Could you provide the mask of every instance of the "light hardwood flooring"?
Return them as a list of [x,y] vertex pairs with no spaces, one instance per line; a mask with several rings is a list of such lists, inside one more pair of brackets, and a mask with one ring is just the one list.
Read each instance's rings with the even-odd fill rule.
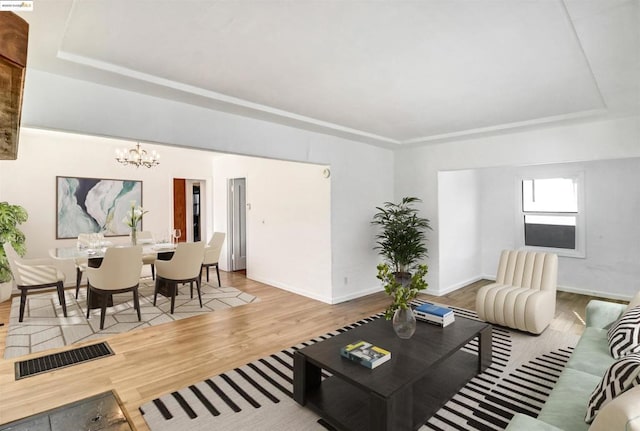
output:
[[[242,273],[221,273],[222,285],[235,287],[258,297],[260,302],[210,313],[191,318],[105,338],[116,354],[113,356],[17,381],[14,378],[14,360],[0,359],[0,424],[5,423],[110,390],[116,390],[136,430],[148,430],[146,424],[138,410],[139,406],[159,396],[220,373],[384,310],[389,300],[383,292],[335,305],[329,305],[247,279]],[[579,333],[583,331],[584,307],[591,297],[558,292],[556,317],[551,325],[554,329]],[[439,297],[421,295],[424,299],[474,310],[476,292],[487,281],[479,281],[445,296]],[[0,304],[0,322],[8,322],[10,300]],[[4,351],[7,326],[0,327],[0,358]],[[48,353],[69,349],[67,347],[49,351]],[[41,353],[19,358],[23,360]]]

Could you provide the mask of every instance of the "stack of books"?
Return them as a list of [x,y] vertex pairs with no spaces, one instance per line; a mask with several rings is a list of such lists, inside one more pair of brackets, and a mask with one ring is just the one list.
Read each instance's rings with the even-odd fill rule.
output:
[[444,327],[454,322],[455,318],[453,311],[449,308],[443,307],[428,303],[425,303],[416,308],[414,312],[418,319]]
[[341,356],[357,362],[366,367],[372,369],[391,359],[391,352],[376,346],[375,346],[368,342],[361,340],[343,347],[340,350]]

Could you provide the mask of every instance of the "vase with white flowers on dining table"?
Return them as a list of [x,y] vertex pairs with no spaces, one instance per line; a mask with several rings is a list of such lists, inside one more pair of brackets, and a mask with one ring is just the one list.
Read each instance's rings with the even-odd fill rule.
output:
[[147,213],[141,206],[136,206],[136,201],[132,201],[130,210],[127,215],[122,221],[132,230],[130,236],[132,245],[137,245],[137,234],[138,224],[141,223],[143,215]]

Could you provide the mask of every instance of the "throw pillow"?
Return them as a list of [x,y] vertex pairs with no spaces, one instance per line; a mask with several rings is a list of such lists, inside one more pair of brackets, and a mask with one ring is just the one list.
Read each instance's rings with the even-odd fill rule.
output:
[[601,409],[609,402],[619,395],[635,386],[640,386],[640,353],[633,353],[625,356],[619,359],[612,364],[605,373],[600,383],[598,384],[589,398],[585,420],[587,423],[591,423]]
[[625,312],[609,329],[607,333],[610,351],[613,357],[617,359],[627,354],[640,352],[640,304]]

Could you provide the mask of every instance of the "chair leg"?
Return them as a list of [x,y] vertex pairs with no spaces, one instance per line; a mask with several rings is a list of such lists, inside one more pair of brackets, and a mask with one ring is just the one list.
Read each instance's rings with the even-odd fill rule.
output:
[[61,281],[57,283],[57,289],[60,303],[62,307],[63,311],[63,316],[67,318],[67,311],[65,295],[63,283]]
[[200,306],[201,309],[203,307],[201,293],[201,281],[199,276],[197,279],[196,277],[196,282],[197,290]]
[[82,276],[82,271],[78,268],[76,268],[76,290],[75,297],[77,300],[79,293],[79,292]]
[[23,322],[25,308],[26,302],[26,293],[27,293],[26,289],[20,289],[21,291],[20,307],[19,318],[19,322]]
[[136,286],[133,290],[133,294],[134,306],[137,311],[137,313],[139,321],[141,321],[141,312],[140,308],[138,290],[138,286]]
[[155,265],[153,264],[151,264],[152,280],[155,280]]
[[87,283],[87,303],[86,301],[87,310],[86,317],[89,318],[90,316],[90,303],[92,295],[91,294],[91,289],[89,283]]
[[221,287],[221,282],[220,278],[219,267],[217,263],[216,264],[216,270],[217,276],[219,287]]
[[159,286],[160,280],[158,279],[156,279],[155,284],[154,295],[153,304],[155,307],[156,303]]
[[191,281],[190,284],[190,298],[193,299],[193,281]]
[[102,293],[101,296],[102,296],[101,301],[101,305],[100,326],[100,330],[104,329],[104,324],[106,312],[106,309],[109,295]]
[[172,314],[174,313],[175,299],[177,287],[177,282],[175,282],[171,284],[171,306],[170,313]]

